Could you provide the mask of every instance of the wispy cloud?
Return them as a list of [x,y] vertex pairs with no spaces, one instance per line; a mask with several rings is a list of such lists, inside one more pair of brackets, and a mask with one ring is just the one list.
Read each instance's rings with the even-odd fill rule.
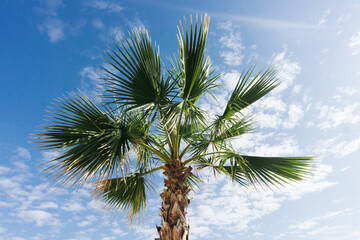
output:
[[326,9],[328,10],[325,10],[319,21],[319,25],[321,25],[327,22],[327,19],[330,13],[330,9]]
[[38,14],[45,18],[42,23],[38,25],[38,28],[40,32],[42,32],[46,33],[50,41],[50,42],[55,43],[65,38],[65,33],[64,31],[67,26],[61,19],[58,15],[58,12],[61,7],[64,7],[64,4],[62,0],[42,0],[40,1],[41,5],[37,10],[38,10]]
[[98,29],[102,29],[104,28],[104,24],[100,19],[96,18],[94,19],[93,19],[91,23],[94,28]]
[[0,166],[0,175],[3,175],[4,173],[4,175],[10,172],[12,170],[9,168],[4,166]]
[[46,20],[45,21],[45,22],[38,26],[38,27],[41,32],[45,32],[48,36],[50,41],[51,42],[55,43],[65,38],[65,35],[64,30],[66,26],[66,25],[62,20],[55,18],[50,18]]
[[85,217],[85,220],[79,222],[76,224],[80,227],[84,227],[88,226],[92,224],[98,220],[98,218],[93,215],[89,215]]
[[42,6],[38,8],[40,14],[42,14],[48,16],[57,16],[58,14],[57,12],[59,8],[63,7],[64,5],[63,0],[40,0]]
[[85,67],[80,71],[81,79],[81,91],[85,94],[91,99],[96,100],[94,99],[100,100],[100,98],[101,92],[99,88],[101,81],[101,79],[100,70],[96,68],[92,67],[88,66],[90,67]]
[[338,25],[339,23],[343,23],[349,21],[351,17],[351,15],[349,14],[344,14],[346,15],[341,15],[337,20]]
[[110,27],[109,30],[109,35],[111,38],[113,40],[118,41],[116,40],[121,39],[123,38],[123,34],[122,27],[118,26],[113,26],[115,27]]
[[359,32],[351,37],[349,43],[349,47],[351,48],[353,56],[354,55],[359,54],[360,52],[360,30]]
[[337,87],[336,89],[342,93],[347,95],[351,96],[357,93],[358,93],[358,89],[357,89],[353,87]]
[[237,66],[241,65],[244,56],[241,51],[245,48],[242,43],[241,34],[240,32],[235,30],[236,26],[233,26],[232,22],[228,21],[228,22],[222,24],[221,23],[220,28],[226,31],[224,33],[219,40],[220,43],[223,50],[220,51],[220,55],[224,58],[225,63],[230,66]]
[[354,103],[345,106],[339,107],[334,106],[330,105],[326,105],[318,104],[317,109],[319,110],[319,114],[318,117],[320,121],[317,126],[321,129],[331,129],[336,128],[341,125],[344,124],[354,124],[360,121],[359,110],[359,103]]
[[295,127],[304,116],[304,111],[302,106],[298,104],[290,104],[288,110],[288,118],[284,121],[283,126],[285,128],[286,128],[290,129]]
[[342,215],[347,214],[345,215],[351,214],[352,210],[353,209],[347,209],[339,211],[331,212],[330,212],[317,217],[311,218],[306,220],[289,226],[290,229],[302,230],[306,230],[310,229],[314,227],[321,221],[323,221],[331,219],[340,216],[338,215]]
[[238,71],[236,70],[232,70],[229,72],[227,72],[223,74],[222,81],[224,86],[230,91],[232,91],[236,86],[238,82],[241,75],[242,74]]
[[360,137],[348,140],[341,140],[341,135],[336,137],[318,141],[314,146],[312,150],[314,153],[319,154],[325,156],[334,156],[342,158],[357,151],[360,147]]
[[178,5],[170,4],[164,1],[147,1],[154,5],[158,6],[162,8],[171,9],[179,11],[184,11],[190,13],[196,13],[207,14],[211,17],[220,19],[222,21],[232,21],[235,23],[242,23],[252,25],[253,27],[257,27],[273,29],[317,29],[321,26],[310,24],[290,21],[270,18],[266,18],[254,16],[250,16],[242,14],[232,14],[227,12],[211,11],[205,11],[201,9],[197,9],[193,7],[187,7],[182,5]]
[[105,10],[109,12],[118,13],[124,10],[124,6],[123,8],[121,5],[114,1],[98,0],[89,0],[91,1],[86,1],[84,4],[89,7],[91,7],[100,10]]
[[55,215],[49,212],[42,210],[23,210],[15,214],[24,221],[27,222],[35,222],[36,226],[38,226],[40,227],[45,225],[60,226],[61,224],[59,220],[60,219],[57,219]]
[[288,88],[288,87],[292,85],[295,78],[301,71],[301,67],[299,63],[290,59],[287,52],[287,48],[286,48],[281,52],[273,55],[273,59],[272,63],[277,71],[278,71],[278,76],[281,83],[281,84],[273,91],[277,93],[282,91]]
[[17,155],[21,158],[28,160],[31,158],[31,155],[29,151],[25,148],[21,147],[17,147],[16,152]]
[[225,20],[230,20],[237,23],[241,23],[250,24],[254,26],[265,28],[278,29],[316,29],[320,27],[318,25],[314,25],[294,22],[281,20],[273,19],[258,17],[249,16],[238,14],[234,14],[215,12],[208,12],[208,14],[212,17],[219,18]]

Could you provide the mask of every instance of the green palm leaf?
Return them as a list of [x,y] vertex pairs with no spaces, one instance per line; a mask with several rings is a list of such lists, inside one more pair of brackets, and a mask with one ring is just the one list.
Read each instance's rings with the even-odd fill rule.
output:
[[229,151],[226,153],[219,155],[219,160],[221,158],[222,166],[226,166],[226,170],[230,173],[234,180],[238,180],[235,178],[241,178],[241,183],[245,178],[248,183],[255,185],[263,183],[264,185],[273,184],[273,185],[287,183],[290,181],[296,181],[301,180],[308,174],[311,169],[311,163],[314,157],[266,157],[242,155]]
[[[251,119],[245,117],[243,118],[234,117],[229,121],[226,122],[222,121],[220,125],[219,121],[215,120],[210,126],[205,129],[207,131],[199,131],[199,128],[194,127],[192,131],[187,132],[184,139],[189,143],[188,149],[185,149],[184,153],[188,151],[192,151],[192,156],[200,155],[205,153],[209,151],[215,151],[225,145],[230,144],[229,140],[236,138],[243,135],[243,134],[250,133],[254,130],[253,123]],[[204,127],[200,128],[204,129]]]
[[205,46],[207,38],[209,23],[209,19],[206,15],[199,25],[196,18],[195,24],[192,23],[192,18],[190,18],[190,27],[189,31],[185,20],[185,27],[181,26],[179,29],[178,39],[180,50],[180,56],[179,54],[180,61],[176,61],[176,64],[172,64],[175,75],[174,79],[179,79],[178,83],[181,89],[181,97],[184,99],[191,100],[194,104],[204,92],[209,91],[217,85],[213,84],[220,75],[212,76],[213,71],[210,71],[210,60],[204,58]]
[[39,133],[36,137],[42,145],[41,148],[46,149],[59,149],[64,150],[58,157],[48,163],[50,165],[45,171],[49,172],[60,183],[65,184],[71,181],[83,183],[88,180],[90,181],[97,173],[98,179],[107,178],[114,174],[118,175],[120,171],[125,175],[128,167],[128,158],[127,154],[132,146],[137,146],[137,142],[147,140],[148,129],[145,125],[143,118],[135,113],[126,114],[119,111],[120,115],[116,116],[112,112],[105,113],[86,97],[75,94],[73,98],[66,97],[58,100],[57,108],[53,108],[53,116],[49,119],[50,124],[43,126],[43,132]]
[[121,178],[110,179],[94,183],[93,195],[98,198],[105,202],[107,210],[116,209],[120,209],[128,212],[128,217],[132,220],[142,209],[146,207],[146,191],[152,189],[151,185],[147,181],[144,176],[138,173],[135,173],[129,176]]
[[174,90],[174,83],[170,78],[166,78],[162,75],[160,57],[158,50],[153,48],[150,37],[146,31],[138,30],[134,29],[127,39],[124,35],[124,41],[120,41],[120,46],[114,43],[115,49],[108,49],[106,61],[117,71],[111,71],[103,69],[106,76],[104,84],[107,92],[106,97],[130,108],[147,107],[151,109],[167,102],[171,94]]
[[271,68],[264,71],[264,73],[262,69],[253,76],[251,75],[254,73],[256,66],[250,68],[242,73],[236,86],[234,90],[229,99],[225,109],[221,117],[225,119],[232,117],[235,113],[239,113],[243,109],[249,106],[267,94],[279,85],[276,78],[276,71]]

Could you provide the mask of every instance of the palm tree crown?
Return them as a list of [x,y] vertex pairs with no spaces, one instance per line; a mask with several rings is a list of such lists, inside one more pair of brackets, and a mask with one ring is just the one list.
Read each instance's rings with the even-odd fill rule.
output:
[[205,47],[210,19],[206,16],[200,21],[180,24],[178,37],[179,53],[169,60],[168,68],[163,68],[157,46],[153,45],[146,30],[134,30],[126,37],[107,51],[105,60],[112,66],[111,70],[104,69],[103,100],[97,105],[83,94],[74,94],[57,100],[48,125],[43,126],[43,132],[36,134],[42,148],[48,150],[61,149],[61,155],[49,162],[46,171],[61,184],[76,184],[93,183],[94,195],[106,202],[109,208],[117,208],[128,211],[130,219],[146,206],[146,197],[153,184],[150,180],[154,171],[163,171],[165,176],[165,188],[162,194],[161,224],[158,228],[160,239],[188,239],[188,225],[186,225],[186,209],[190,201],[187,197],[191,187],[202,180],[192,170],[212,169],[216,173],[224,174],[241,185],[275,185],[303,179],[311,168],[311,157],[266,157],[245,155],[237,151],[238,146],[232,146],[231,140],[254,130],[254,125],[251,118],[242,114],[245,109],[274,89],[278,84],[275,71],[271,68],[258,71],[253,66],[243,71],[236,86],[229,99],[222,114],[209,118],[209,113],[199,107],[198,101],[204,93],[211,93],[219,76],[210,68],[210,59],[205,57]]

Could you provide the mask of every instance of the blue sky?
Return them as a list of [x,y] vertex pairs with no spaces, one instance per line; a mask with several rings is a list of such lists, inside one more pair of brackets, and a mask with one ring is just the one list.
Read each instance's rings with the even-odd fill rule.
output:
[[[215,68],[223,73],[218,82],[225,87],[215,92],[219,103],[207,96],[198,104],[214,113],[221,111],[242,70],[249,64],[275,66],[280,72],[281,86],[249,110],[254,113],[259,124],[259,132],[233,141],[239,151],[249,154],[279,156],[316,155],[316,172],[304,182],[277,189],[243,189],[222,178],[206,177],[206,184],[193,195],[189,211],[190,239],[330,239],[353,240],[360,239],[360,196],[359,187],[360,109],[359,85],[360,81],[360,8],[359,1],[302,1],[296,5],[294,1],[180,1],[117,1],[103,0],[71,1],[57,0],[19,1],[3,0],[0,4],[0,172],[0,240],[21,240],[62,239],[70,240],[155,239],[155,223],[160,224],[158,213],[160,200],[156,192],[149,198],[147,212],[143,222],[137,226],[129,227],[121,214],[105,215],[97,202],[91,199],[87,188],[77,192],[54,188],[42,174],[40,164],[56,156],[57,152],[39,152],[28,136],[38,131],[36,127],[44,123],[47,108],[55,98],[77,89],[96,99],[101,66],[106,67],[102,59],[103,51],[118,37],[135,27],[145,27],[159,46],[163,61],[177,51],[176,26],[183,17],[207,13],[211,19],[207,50]],[[162,184],[159,180],[157,190],[161,190]]]

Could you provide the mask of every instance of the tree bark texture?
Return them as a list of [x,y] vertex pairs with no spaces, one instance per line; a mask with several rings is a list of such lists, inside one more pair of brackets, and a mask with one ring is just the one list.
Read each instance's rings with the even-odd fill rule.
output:
[[162,200],[162,206],[160,210],[161,222],[161,227],[157,226],[157,228],[160,238],[156,238],[155,240],[189,240],[189,225],[187,225],[186,220],[187,207],[191,201],[188,198],[188,193],[190,192],[190,188],[184,184],[185,179],[192,174],[191,171],[192,170],[191,166],[185,167],[181,161],[175,160],[172,164],[168,164],[163,167],[166,178],[164,180],[165,184],[164,186],[166,187],[160,195]]

